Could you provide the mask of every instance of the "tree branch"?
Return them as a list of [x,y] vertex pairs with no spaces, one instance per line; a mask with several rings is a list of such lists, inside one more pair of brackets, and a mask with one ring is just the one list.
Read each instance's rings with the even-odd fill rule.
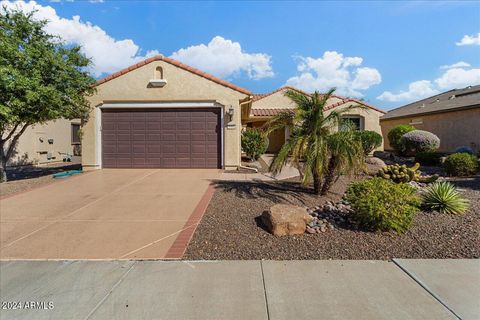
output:
[[16,134],[13,137],[6,152],[5,157],[7,161],[9,160],[12,154],[17,141],[20,137],[25,131],[30,124],[29,123],[25,123],[20,131]]
[[3,142],[4,142],[8,141],[15,132],[20,124],[21,123],[16,123],[12,130],[10,132],[5,139],[4,139],[0,137],[0,141]]

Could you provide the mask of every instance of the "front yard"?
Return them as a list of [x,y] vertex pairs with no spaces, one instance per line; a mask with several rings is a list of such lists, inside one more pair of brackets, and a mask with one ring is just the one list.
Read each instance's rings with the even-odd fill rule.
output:
[[280,182],[230,182],[226,181],[220,182],[205,214],[190,243],[184,258],[188,260],[204,259],[209,260],[252,259],[271,259],[275,260],[292,259],[378,259],[387,260],[393,258],[480,258],[480,174],[473,177],[457,178],[447,178],[461,190],[464,197],[470,200],[470,209],[463,215],[442,214],[437,212],[420,212],[415,216],[411,228],[405,233],[400,235],[394,232],[374,232],[355,229],[347,225],[337,225],[323,233],[278,237],[266,231],[259,217],[263,211],[278,203],[285,203],[308,207],[318,206],[330,200],[335,202],[340,200],[349,182],[346,178],[340,179],[333,187],[327,197],[319,197],[313,194],[311,188],[304,187],[296,180]]

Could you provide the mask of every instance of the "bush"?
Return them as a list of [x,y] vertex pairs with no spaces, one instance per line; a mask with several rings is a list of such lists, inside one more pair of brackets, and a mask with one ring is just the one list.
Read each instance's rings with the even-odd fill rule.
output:
[[468,201],[461,196],[454,185],[448,182],[436,182],[428,187],[422,194],[423,205],[426,209],[430,210],[434,210],[438,211],[442,213],[455,214],[463,214],[468,208]]
[[409,227],[415,214],[419,211],[419,207],[421,203],[419,196],[417,196],[415,188],[407,184],[397,184],[381,178],[370,179],[352,183],[347,190],[346,194],[346,198],[350,203],[354,212],[354,218],[364,227],[371,230],[377,230],[386,231],[393,230],[399,233],[405,232]]
[[442,154],[434,152],[420,152],[415,155],[415,161],[421,164],[421,165],[432,166],[440,165]]
[[445,160],[444,165],[444,169],[447,174],[451,176],[468,176],[473,175],[477,172],[478,168],[478,161],[476,156],[465,153],[456,153],[448,156]]
[[362,147],[366,156],[370,154],[373,150],[377,148],[381,145],[383,140],[381,135],[378,133],[374,131],[357,131],[356,134],[361,141],[362,145]]
[[404,148],[401,138],[403,135],[411,131],[416,130],[415,127],[408,125],[398,125],[394,127],[389,131],[387,136],[389,141],[390,146],[395,150],[397,154],[403,154]]
[[474,153],[473,149],[471,147],[467,146],[460,146],[455,149],[455,153],[467,153],[473,155]]
[[434,134],[430,132],[421,130],[415,130],[409,132],[405,134],[401,137],[401,142],[403,145],[405,152],[409,153],[428,152],[432,152],[438,149],[440,145],[440,139]]
[[241,140],[241,145],[242,149],[247,155],[249,157],[253,160],[257,160],[260,156],[265,153],[268,147],[268,139],[264,135],[259,129],[248,129],[242,133]]

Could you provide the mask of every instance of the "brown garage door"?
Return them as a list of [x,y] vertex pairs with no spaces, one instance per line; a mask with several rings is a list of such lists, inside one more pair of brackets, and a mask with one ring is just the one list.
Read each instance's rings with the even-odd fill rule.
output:
[[107,109],[102,111],[102,155],[103,167],[108,168],[220,168],[221,164],[220,127],[220,108],[213,109],[167,109],[127,110],[113,110]]

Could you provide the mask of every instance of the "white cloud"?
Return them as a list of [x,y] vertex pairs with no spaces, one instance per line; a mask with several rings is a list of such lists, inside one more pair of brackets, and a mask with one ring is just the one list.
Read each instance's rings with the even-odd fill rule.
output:
[[425,80],[419,80],[421,81],[416,81],[409,84],[408,90],[404,91],[400,91],[399,93],[393,93],[389,91],[386,91],[376,98],[383,101],[395,102],[406,101],[413,101],[422,99],[439,93],[433,86],[431,81]]
[[254,79],[259,79],[274,76],[271,64],[271,57],[263,53],[249,53],[243,52],[240,43],[231,41],[220,36],[216,36],[207,45],[203,44],[195,45],[178,50],[171,55],[172,58],[210,73],[222,78],[239,75],[242,72],[246,72],[249,78]]
[[442,76],[435,80],[436,85],[441,89],[448,89],[465,87],[469,85],[473,85],[480,84],[480,68],[474,68],[467,70],[459,68],[453,68],[446,71]]
[[458,46],[473,45],[480,45],[480,33],[476,34],[478,35],[464,35],[464,37],[458,42],[456,42],[457,47]]
[[287,80],[286,84],[309,92],[316,91],[326,91],[333,87],[337,87],[337,93],[343,95],[355,97],[363,97],[362,91],[367,89],[374,85],[381,83],[381,75],[377,69],[366,67],[358,67],[363,63],[363,59],[359,57],[344,57],[343,54],[333,51],[326,51],[321,58],[303,57],[296,57],[299,61],[297,68],[300,74]]
[[93,64],[91,72],[97,77],[105,73],[111,73],[135,63],[152,55],[159,54],[156,50],[149,51],[144,55],[141,54],[140,47],[130,39],[117,40],[106,33],[103,29],[89,22],[82,22],[79,16],[74,16],[70,19],[60,17],[52,7],[48,6],[43,6],[33,1],[28,2],[20,1],[14,3],[6,1],[0,1],[0,9],[5,6],[9,9],[18,8],[25,12],[37,11],[34,16],[38,19],[44,19],[49,21],[46,27],[47,32],[61,37],[68,43],[78,44],[82,46],[82,50],[85,55],[92,58]]
[[444,69],[461,68],[466,68],[471,66],[470,64],[463,61],[462,61],[449,65],[444,65],[440,66],[440,69]]
[[[383,92],[377,99],[390,102],[410,102],[422,99],[453,88],[462,88],[471,85],[480,84],[480,68],[474,68],[466,69],[470,64],[463,62],[448,66],[442,66],[441,68],[445,70],[443,74],[433,81],[425,80],[416,81],[409,84],[408,90],[395,93],[388,91]],[[459,64],[461,67],[451,67]]]

